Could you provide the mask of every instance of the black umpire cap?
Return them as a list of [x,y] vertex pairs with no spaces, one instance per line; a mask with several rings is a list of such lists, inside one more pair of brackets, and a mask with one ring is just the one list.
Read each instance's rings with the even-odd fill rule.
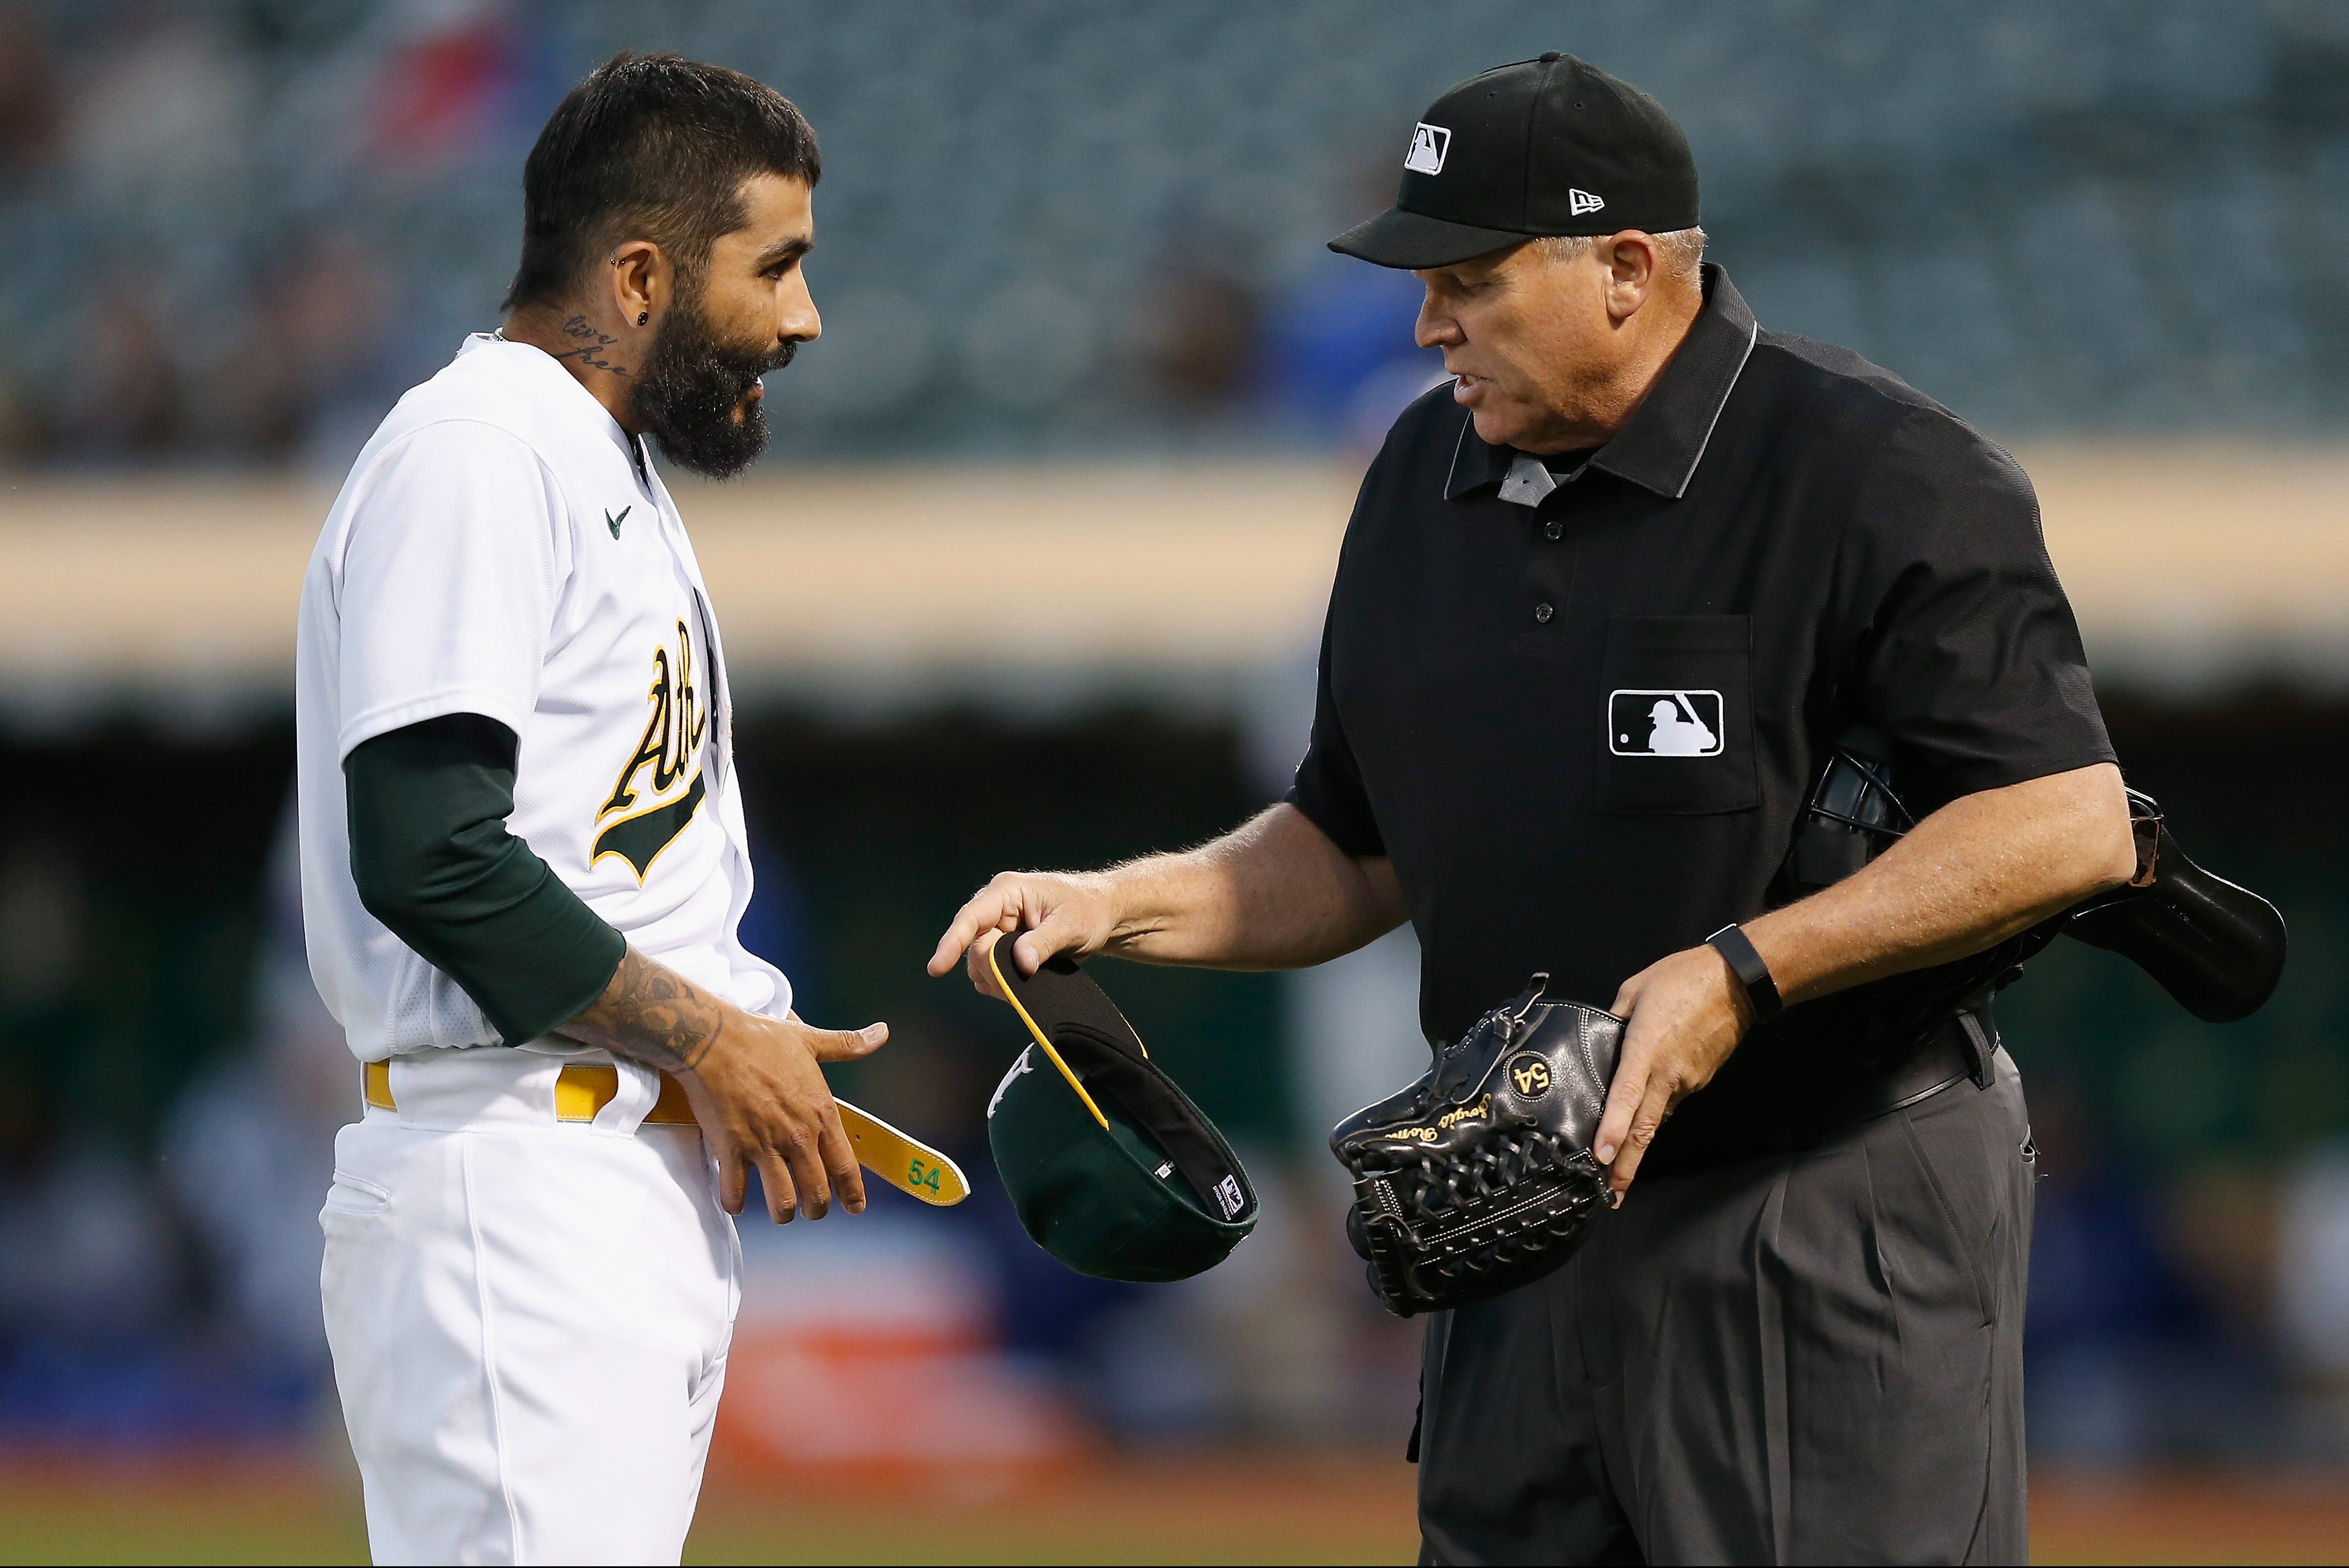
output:
[[1661,234],[1699,224],[1698,178],[1684,134],[1656,98],[1572,56],[1554,52],[1486,71],[1447,90],[1414,126],[1394,207],[1329,242],[1330,249],[1388,267],[1415,269],[1450,265],[1539,236],[1597,235],[1635,230]]

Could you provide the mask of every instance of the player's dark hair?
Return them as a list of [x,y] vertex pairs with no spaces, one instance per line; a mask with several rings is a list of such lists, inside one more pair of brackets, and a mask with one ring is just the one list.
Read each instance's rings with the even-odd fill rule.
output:
[[528,157],[523,171],[524,232],[521,260],[502,308],[567,303],[592,262],[629,238],[651,239],[684,270],[705,265],[715,240],[747,222],[740,188],[750,177],[771,172],[816,184],[822,168],[814,132],[798,108],[776,90],[740,72],[668,55],[621,52],[585,79],[554,109]]

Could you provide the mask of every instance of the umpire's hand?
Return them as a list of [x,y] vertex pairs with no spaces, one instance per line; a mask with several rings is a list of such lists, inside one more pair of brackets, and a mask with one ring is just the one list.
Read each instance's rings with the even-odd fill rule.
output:
[[1032,975],[1042,963],[1063,951],[1081,958],[1101,951],[1116,936],[1120,915],[1109,877],[1099,873],[1001,872],[965,903],[940,939],[926,968],[935,977],[947,974],[958,959],[964,959],[973,985],[983,994],[1002,999],[987,963],[987,953],[1001,936],[1017,934],[1011,954],[1023,975]]
[[1619,1195],[1630,1187],[1651,1141],[1680,1100],[1707,1084],[1743,1038],[1750,1022],[1748,1000],[1723,957],[1709,945],[1671,954],[1625,981],[1609,1010],[1630,1020],[1594,1144],[1594,1158],[1610,1168],[1610,1185]]

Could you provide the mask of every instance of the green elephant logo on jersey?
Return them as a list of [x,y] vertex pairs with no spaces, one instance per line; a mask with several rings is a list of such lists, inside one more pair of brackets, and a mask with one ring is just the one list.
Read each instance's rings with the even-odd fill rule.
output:
[[[694,678],[692,645],[686,623],[679,620],[674,664],[668,647],[657,645],[653,652],[654,676],[647,696],[653,708],[638,743],[619,773],[615,788],[597,812],[599,827],[591,855],[591,866],[611,854],[626,860],[641,883],[657,858],[688,826],[705,799],[705,783],[698,763],[708,720]],[[655,803],[639,808],[639,800],[648,792]]]

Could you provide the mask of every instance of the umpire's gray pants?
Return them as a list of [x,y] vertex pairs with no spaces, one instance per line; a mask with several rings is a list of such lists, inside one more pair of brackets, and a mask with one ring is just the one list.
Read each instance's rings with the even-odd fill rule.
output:
[[1680,1176],[1640,1179],[1573,1262],[1547,1279],[1492,1302],[1430,1316],[1426,1334],[1420,1480],[1423,1563],[2023,1563],[2027,1551],[2021,1345],[2032,1212],[2032,1156],[2020,1078],[2002,1052],[1988,1091],[1963,1081],[1915,1106],[1860,1123],[1814,1149]]

